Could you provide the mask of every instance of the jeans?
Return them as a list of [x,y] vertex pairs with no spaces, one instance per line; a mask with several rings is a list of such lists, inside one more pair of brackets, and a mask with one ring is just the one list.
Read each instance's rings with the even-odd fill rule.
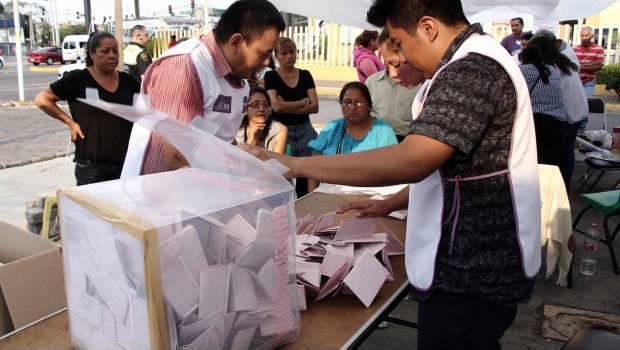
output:
[[441,291],[434,291],[428,300],[419,302],[418,315],[418,327],[417,350],[424,350],[438,349],[447,350],[495,350],[502,349],[499,340],[515,319],[517,311],[517,305],[507,306],[494,304],[474,296],[450,293]]
[[586,97],[592,97],[593,95],[593,91],[597,81],[593,80],[585,83],[583,83],[583,85],[584,91],[586,95]]
[[119,179],[122,171],[122,165],[117,165],[97,163],[87,160],[76,160],[75,171],[75,175],[77,182],[77,186],[80,186],[95,183]]
[[[294,126],[287,126],[288,130],[288,138],[287,142],[291,149],[291,155],[297,157],[307,157],[312,155],[312,150],[307,144],[312,140],[319,136],[309,121],[303,124]],[[296,190],[297,198],[300,198],[304,196],[308,193],[308,185],[307,178],[296,178]]]

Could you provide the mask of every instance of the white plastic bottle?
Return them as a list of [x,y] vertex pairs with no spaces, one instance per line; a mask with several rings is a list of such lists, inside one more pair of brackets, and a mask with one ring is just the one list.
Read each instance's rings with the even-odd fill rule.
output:
[[580,265],[580,272],[582,275],[591,276],[595,274],[597,265],[596,257],[596,253],[598,249],[599,235],[598,229],[596,223],[592,223],[591,227],[588,231],[584,241],[583,250],[583,254]]

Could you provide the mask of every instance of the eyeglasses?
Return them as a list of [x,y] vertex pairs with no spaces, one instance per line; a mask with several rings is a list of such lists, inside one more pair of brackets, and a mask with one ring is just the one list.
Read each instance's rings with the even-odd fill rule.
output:
[[341,102],[342,107],[351,108],[360,108],[366,105],[366,102],[360,101],[355,101],[345,100]]
[[247,106],[251,108],[258,108],[260,107],[269,108],[270,106],[268,102],[253,101],[253,102],[248,103],[248,105]]

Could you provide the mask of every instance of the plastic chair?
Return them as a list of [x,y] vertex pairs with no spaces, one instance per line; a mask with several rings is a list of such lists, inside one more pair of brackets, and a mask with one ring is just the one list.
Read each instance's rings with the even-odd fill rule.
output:
[[293,155],[293,150],[294,152],[293,145],[291,144],[287,144],[286,151],[285,149],[285,154],[291,156]]
[[604,329],[588,328],[590,329],[583,329],[577,332],[562,348],[564,350],[615,350],[620,349],[620,335]]
[[49,195],[48,194],[45,198],[42,227],[41,234],[42,238],[46,239],[46,240],[50,238],[50,231],[51,215],[53,207],[56,206],[56,208],[58,203],[56,193]]
[[600,239],[600,241],[608,246],[612,261],[613,268],[616,275],[620,274],[614,249],[613,242],[620,229],[620,222],[615,228],[612,235],[610,232],[608,222],[610,217],[616,216],[620,215],[620,190],[614,190],[605,192],[586,194],[579,195],[579,198],[586,202],[588,204],[577,216],[573,224],[573,230],[580,233],[585,234],[585,232],[577,229],[577,225],[585,213],[591,209],[594,209],[604,214],[603,225],[603,230],[605,235],[605,239]]

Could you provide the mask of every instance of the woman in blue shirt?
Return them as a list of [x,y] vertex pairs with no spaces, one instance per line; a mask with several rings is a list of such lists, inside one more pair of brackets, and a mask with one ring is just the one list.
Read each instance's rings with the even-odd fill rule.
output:
[[[330,122],[323,128],[317,138],[311,141],[309,145],[315,155],[329,155],[354,153],[397,144],[397,140],[394,132],[390,125],[376,118],[370,116],[372,105],[371,95],[366,85],[356,82],[350,82],[343,87],[340,93],[339,99],[344,117]],[[319,183],[313,179],[308,179],[309,192],[315,190]]]

